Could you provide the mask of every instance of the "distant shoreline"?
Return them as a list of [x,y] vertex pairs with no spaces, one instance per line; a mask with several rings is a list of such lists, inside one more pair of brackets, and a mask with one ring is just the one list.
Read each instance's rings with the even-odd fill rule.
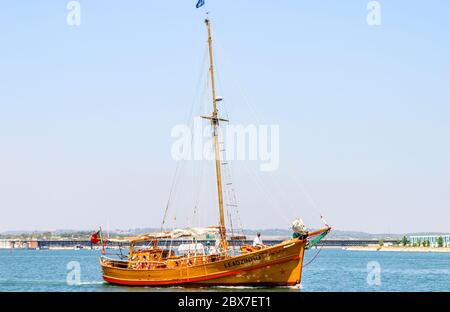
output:
[[411,252],[436,252],[443,253],[450,252],[450,247],[420,247],[400,246],[351,246],[347,247],[343,247],[342,249],[352,251],[378,251]]

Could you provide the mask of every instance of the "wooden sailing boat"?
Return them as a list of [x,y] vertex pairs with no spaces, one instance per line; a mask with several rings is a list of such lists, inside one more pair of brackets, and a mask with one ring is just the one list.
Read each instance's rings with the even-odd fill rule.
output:
[[[206,228],[196,228],[152,233],[135,237],[120,239],[112,239],[107,242],[114,243],[130,243],[130,249],[126,260],[113,259],[102,255],[100,262],[103,273],[103,279],[107,282],[122,285],[163,286],[181,285],[190,286],[209,286],[213,285],[234,286],[240,285],[261,286],[292,286],[300,283],[303,263],[304,251],[318,242],[332,229],[328,226],[320,230],[308,233],[300,223],[292,227],[295,233],[293,238],[272,246],[259,245],[261,246],[241,245],[238,253],[230,254],[225,223],[219,143],[218,132],[220,124],[223,120],[218,115],[215,87],[210,19],[206,18],[205,22],[207,26],[211,85],[212,89],[213,109],[211,116],[204,117],[212,123],[219,215],[219,225]],[[170,240],[191,238],[194,243],[194,248],[188,245],[187,252],[177,252],[173,246],[165,247],[160,244],[161,240]],[[217,235],[217,246],[205,249],[196,239],[204,234]]]

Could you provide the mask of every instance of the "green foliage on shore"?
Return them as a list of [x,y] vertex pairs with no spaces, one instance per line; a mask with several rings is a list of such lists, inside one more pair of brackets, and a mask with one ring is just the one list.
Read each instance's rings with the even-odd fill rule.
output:
[[406,246],[410,244],[410,243],[407,237],[405,236],[404,235],[401,242],[403,246]]
[[443,247],[444,243],[443,237],[441,236],[439,236],[437,241],[438,247]]
[[75,231],[73,232],[60,232],[62,233],[54,232],[36,232],[26,233],[8,234],[4,234],[0,235],[0,239],[8,239],[31,240],[88,240],[93,232],[87,231]]

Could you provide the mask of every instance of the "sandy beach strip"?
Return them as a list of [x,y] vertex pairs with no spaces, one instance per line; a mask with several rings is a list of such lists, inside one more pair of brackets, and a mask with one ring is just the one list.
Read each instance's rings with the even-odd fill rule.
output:
[[342,249],[352,251],[386,251],[407,252],[450,252],[450,247],[425,247],[393,246],[351,246],[347,247],[343,247]]

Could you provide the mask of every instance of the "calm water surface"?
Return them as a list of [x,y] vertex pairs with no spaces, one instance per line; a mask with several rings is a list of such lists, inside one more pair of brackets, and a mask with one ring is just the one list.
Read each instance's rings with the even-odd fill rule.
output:
[[[421,253],[399,252],[349,251],[337,249],[323,249],[315,260],[304,268],[301,288],[248,288],[240,287],[199,289],[206,291],[236,291],[240,290],[275,291],[302,291],[306,292],[321,291],[450,291],[450,253]],[[100,255],[99,251],[91,250],[0,250],[0,291],[176,291],[189,291],[194,289],[176,288],[169,288],[126,287],[110,285],[102,282],[98,259]],[[69,270],[66,266],[72,261],[77,261],[80,265],[81,285],[68,285],[67,280]],[[308,250],[305,256],[305,265],[315,256],[318,250]],[[377,263],[380,269],[379,279],[380,283],[376,283]],[[368,263],[371,263],[371,268],[368,272]]]

